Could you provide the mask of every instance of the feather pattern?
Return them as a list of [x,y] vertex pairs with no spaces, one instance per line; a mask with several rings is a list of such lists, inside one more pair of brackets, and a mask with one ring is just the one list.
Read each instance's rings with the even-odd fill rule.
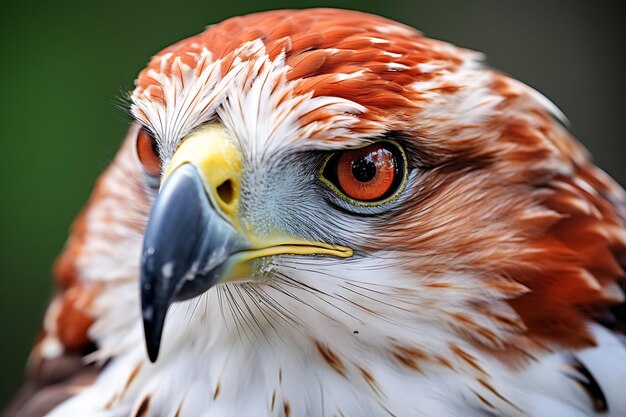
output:
[[[131,110],[137,120],[114,161],[99,181],[56,266],[58,292],[45,315],[43,336],[32,353],[31,368],[77,353],[86,354],[84,370],[101,370],[100,375],[72,388],[72,397],[55,408],[49,416],[344,416],[623,416],[626,412],[620,382],[626,379],[626,350],[618,332],[625,327],[623,285],[626,245],[624,190],[590,162],[586,152],[557,120],[561,113],[535,90],[482,65],[480,54],[424,37],[413,29],[380,17],[350,11],[318,9],[303,11],[275,11],[230,19],[158,53],[137,78]],[[140,241],[155,192],[147,185],[133,146],[140,124],[155,135],[164,169],[182,140],[208,122],[222,123],[245,157],[250,182],[246,191],[246,211],[256,213],[251,223],[271,222],[277,214],[318,236],[332,230],[332,241],[349,242],[356,255],[348,260],[295,256],[272,258],[264,265],[265,282],[221,285],[194,299],[174,305],[166,322],[161,355],[157,364],[150,364],[143,349],[138,290]],[[263,178],[298,177],[294,155],[354,147],[386,134],[403,139],[414,163],[405,192],[386,212],[355,218],[310,199],[311,189],[292,193],[293,201],[265,183]],[[32,412],[18,404],[14,415],[39,415]],[[305,188],[312,181],[308,176],[296,184]]]

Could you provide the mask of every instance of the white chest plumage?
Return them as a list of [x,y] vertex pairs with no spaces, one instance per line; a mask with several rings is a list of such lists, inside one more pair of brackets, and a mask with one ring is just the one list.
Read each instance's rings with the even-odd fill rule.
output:
[[[306,289],[289,288],[290,297],[269,288],[263,289],[265,298],[257,298],[250,290],[217,288],[196,300],[174,305],[166,326],[162,353],[155,365],[148,362],[143,344],[137,298],[128,296],[123,304],[117,293],[103,298],[102,303],[110,303],[111,311],[122,309],[127,312],[127,327],[103,343],[112,359],[96,383],[52,412],[51,417],[96,416],[157,416],[161,417],[292,416],[429,416],[447,417],[470,416],[600,416],[621,417],[626,411],[626,400],[622,394],[620,381],[626,380],[626,349],[614,335],[599,326],[593,330],[599,346],[577,352],[542,353],[520,369],[505,364],[452,332],[436,331],[425,321],[420,330],[399,321],[397,306],[375,307],[379,300],[360,307],[375,309],[393,319],[379,322],[359,320],[359,308],[351,307],[356,299],[345,297],[342,303],[322,288],[315,297]],[[402,349],[390,350],[388,345],[404,342],[409,346],[424,346],[424,352]],[[336,304],[329,314],[320,313],[321,306],[334,300]],[[120,292],[136,292],[129,283]],[[364,280],[359,286],[366,288],[368,283]],[[110,330],[108,325],[101,324],[100,328]],[[281,311],[292,317],[280,317]]]

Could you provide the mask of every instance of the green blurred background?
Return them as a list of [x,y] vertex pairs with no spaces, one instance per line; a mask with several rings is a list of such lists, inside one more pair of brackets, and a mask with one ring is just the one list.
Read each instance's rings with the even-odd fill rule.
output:
[[625,106],[624,47],[624,12],[619,2],[563,1],[399,1],[232,1],[187,0],[162,2],[152,0],[87,2],[28,0],[0,6],[0,261],[0,409],[19,384],[27,354],[51,291],[50,265],[64,242],[71,221],[88,196],[93,183],[113,155],[127,127],[129,118],[114,105],[132,86],[133,79],[152,54],[170,44],[202,30],[207,25],[234,15],[269,9],[327,6],[357,9],[380,14],[417,27],[430,36],[486,52],[490,64],[530,84],[551,98],[570,118],[575,134],[590,148],[600,166],[626,185],[625,146],[622,129]]

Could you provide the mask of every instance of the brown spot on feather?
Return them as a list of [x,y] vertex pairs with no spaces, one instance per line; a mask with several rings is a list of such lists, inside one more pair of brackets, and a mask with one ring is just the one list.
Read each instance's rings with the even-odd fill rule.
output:
[[346,372],[345,366],[339,356],[332,350],[326,345],[318,341],[314,341],[318,352],[329,366],[342,376],[346,376],[345,372]]
[[475,390],[471,389],[472,393],[485,405],[489,408],[493,410],[495,410],[495,406],[485,398],[477,392]]
[[219,395],[221,390],[221,386],[220,382],[218,382],[214,390],[213,395],[213,400],[216,400]]
[[126,392],[140,372],[142,366],[142,362],[139,362],[133,369],[129,375],[129,376],[125,385],[122,391],[121,396],[123,396],[125,392]]
[[501,394],[489,383],[485,380],[481,378],[477,378],[476,381],[490,392],[495,395],[495,396],[509,405],[521,413],[523,413],[523,410],[521,409],[516,405]]
[[380,396],[384,396],[384,393],[377,381],[374,377],[371,372],[360,366],[358,366],[359,371],[361,375],[366,382],[375,393]]
[[486,372],[480,364],[477,358],[472,355],[468,353],[458,346],[454,344],[449,344],[449,348],[453,354],[464,362],[468,364],[480,373],[486,376]]
[[396,345],[392,345],[391,349],[391,353],[394,358],[403,365],[418,372],[422,373],[422,370],[419,364],[420,362],[428,359],[428,355],[420,349],[413,347],[407,347]]
[[147,395],[141,402],[134,415],[134,417],[146,417],[148,414],[151,397]]

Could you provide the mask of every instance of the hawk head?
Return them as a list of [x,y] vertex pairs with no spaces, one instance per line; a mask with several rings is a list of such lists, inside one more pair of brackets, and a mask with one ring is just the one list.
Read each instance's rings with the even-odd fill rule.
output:
[[[98,386],[69,407],[130,410],[145,416],[149,405],[159,415],[254,415],[267,408],[267,415],[417,415],[470,415],[468,409],[507,415],[542,415],[541,398],[560,398],[555,414],[569,415],[570,389],[585,379],[569,367],[568,356],[550,356],[609,342],[593,320],[611,325],[608,308],[624,300],[619,285],[626,252],[622,189],[588,160],[587,154],[560,123],[557,109],[533,89],[482,65],[480,54],[424,37],[420,32],[384,18],[351,11],[319,9],[269,12],[229,19],[158,53],[138,76],[130,110],[136,120],[121,151],[101,181],[56,271],[64,285],[92,294],[80,303],[69,297],[63,301],[91,318],[82,324],[99,347],[93,358],[110,361]],[[51,334],[73,318],[57,307]],[[42,344],[51,353],[56,339],[48,335]],[[404,398],[401,387],[409,387],[420,396]],[[151,362],[147,361],[141,340],[144,336]]]
[[582,259],[578,254],[594,246],[592,238],[607,240],[599,255],[612,259],[611,248],[624,244],[621,223],[614,211],[602,212],[602,205],[622,198],[621,190],[588,163],[584,152],[554,119],[555,109],[531,89],[483,66],[478,54],[423,37],[419,32],[391,21],[357,12],[317,10],[272,12],[231,19],[158,53],[138,78],[131,111],[142,126],[137,135],[137,153],[155,198],[145,235],[141,264],[141,292],[146,341],[152,361],[157,355],[165,315],[171,302],[221,292],[238,306],[231,313],[249,333],[283,332],[269,325],[276,320],[293,321],[308,337],[327,339],[329,320],[350,338],[366,333],[366,344],[380,344],[397,353],[401,345],[419,346],[432,353],[446,348],[447,340],[433,341],[430,332],[455,334],[499,350],[523,335],[524,343],[547,341],[579,346],[589,341],[579,304],[602,302],[602,285],[622,274],[617,265],[594,275],[593,256]]

